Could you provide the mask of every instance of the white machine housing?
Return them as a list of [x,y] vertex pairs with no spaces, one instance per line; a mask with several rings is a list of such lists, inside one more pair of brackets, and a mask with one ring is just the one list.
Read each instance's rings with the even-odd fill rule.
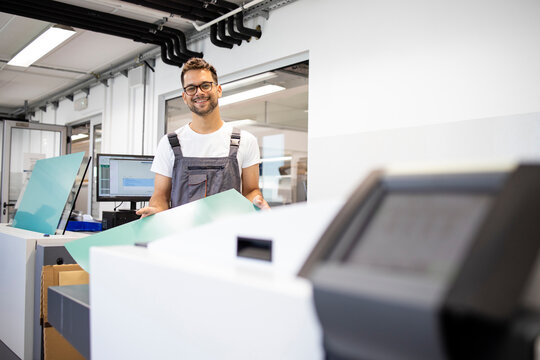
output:
[[[167,359],[189,358],[208,359],[322,359],[324,355],[321,338],[321,331],[313,305],[311,283],[296,275],[309,253],[339,209],[342,202],[336,201],[317,204],[297,204],[269,211],[240,216],[200,227],[150,243],[147,247],[97,247],[91,249],[90,301],[91,307],[91,351],[93,359],[119,358],[142,359],[154,358]],[[237,257],[237,236],[272,241],[272,262]]]

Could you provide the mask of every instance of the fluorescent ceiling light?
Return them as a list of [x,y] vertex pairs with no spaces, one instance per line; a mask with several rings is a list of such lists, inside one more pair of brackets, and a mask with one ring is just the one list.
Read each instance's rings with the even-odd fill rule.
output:
[[71,138],[72,141],[74,141],[83,139],[88,138],[88,135],[83,133],[80,134],[72,135]]
[[221,98],[219,100],[219,105],[223,106],[261,96],[280,91],[285,90],[285,88],[281,86],[275,85],[264,85],[264,86],[256,88],[235,94]]
[[275,162],[284,161],[288,161],[292,160],[292,156],[285,156],[283,157],[279,157],[267,158],[263,158],[259,161],[264,162]]
[[235,81],[221,85],[223,91],[226,91],[234,89],[252,84],[262,81],[277,77],[278,76],[276,73],[272,72],[268,72],[264,73],[253,76]]
[[13,66],[27,67],[48,53],[76,33],[75,31],[69,30],[54,26],[47,30],[29,44],[13,58],[7,64]]
[[225,121],[232,126],[244,126],[256,124],[256,121],[251,119],[242,119],[244,120],[239,120]]

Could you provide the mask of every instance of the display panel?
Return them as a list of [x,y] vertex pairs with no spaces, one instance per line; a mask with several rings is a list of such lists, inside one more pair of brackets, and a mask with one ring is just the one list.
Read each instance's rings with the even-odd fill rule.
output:
[[154,189],[154,173],[150,171],[153,159],[153,156],[143,155],[129,155],[97,154],[97,201],[146,201],[150,199]]
[[358,240],[347,259],[348,262],[384,271],[414,273],[442,279],[452,275],[461,262],[462,258],[492,202],[492,195],[477,193],[447,193],[431,192],[409,193],[389,192],[382,200],[371,221]]

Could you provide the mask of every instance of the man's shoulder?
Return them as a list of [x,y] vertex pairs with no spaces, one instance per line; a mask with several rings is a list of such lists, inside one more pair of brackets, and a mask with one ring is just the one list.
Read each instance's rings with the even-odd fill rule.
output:
[[246,130],[241,130],[241,142],[242,140],[249,141],[256,141],[256,137],[250,132]]

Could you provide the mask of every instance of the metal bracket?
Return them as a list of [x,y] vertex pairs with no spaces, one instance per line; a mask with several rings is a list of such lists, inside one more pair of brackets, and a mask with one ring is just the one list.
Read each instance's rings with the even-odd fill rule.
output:
[[74,95],[72,94],[70,95],[66,95],[65,97],[71,101],[72,103],[74,99]]
[[52,106],[53,104],[54,109],[57,109],[59,106],[59,101],[57,100],[53,101],[51,101]]
[[155,64],[155,60],[151,61],[153,60],[144,60],[145,65],[153,72],[155,72],[155,68],[154,70]]
[[88,87],[89,88],[84,88],[80,90],[83,92],[88,96],[89,96],[90,88]]
[[39,109],[40,110],[43,112],[46,112],[47,110],[47,106],[40,106]]
[[262,10],[258,10],[255,14],[260,16],[266,19],[267,20],[269,20],[270,12],[268,9],[260,9]]

